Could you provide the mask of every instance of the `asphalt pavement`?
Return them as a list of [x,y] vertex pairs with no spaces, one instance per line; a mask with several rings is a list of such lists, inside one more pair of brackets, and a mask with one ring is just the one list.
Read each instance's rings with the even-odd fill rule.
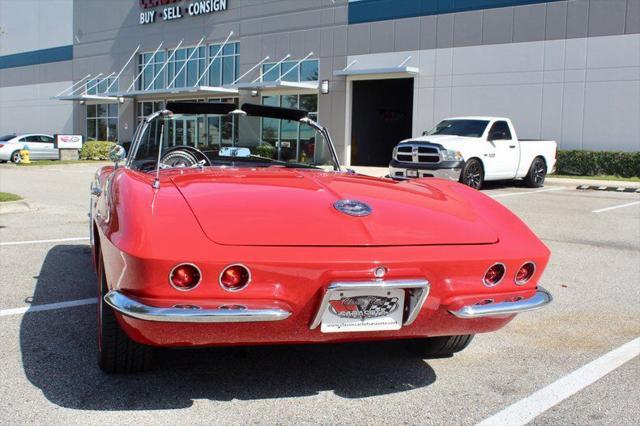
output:
[[[0,166],[0,190],[21,194],[33,208],[28,213],[0,214],[0,424],[123,423],[153,424],[338,424],[476,424],[515,407],[528,406],[533,424],[637,424],[638,414],[640,359],[632,354],[640,348],[637,339],[619,367],[607,361],[591,368],[592,363],[640,337],[640,194],[576,190],[572,183],[549,183],[545,188],[534,190],[509,183],[488,185],[484,191],[519,215],[551,249],[553,256],[541,283],[556,299],[546,309],[521,315],[500,331],[477,336],[467,349],[451,358],[420,360],[405,351],[403,345],[378,343],[181,350],[163,350],[156,368],[149,373],[114,377],[102,373],[96,365],[96,283],[88,248],[88,193],[96,165],[80,165],[33,167]],[[83,300],[78,306],[49,305],[57,309],[37,310],[37,306]],[[564,395],[539,399],[555,393],[555,383],[561,383]]]

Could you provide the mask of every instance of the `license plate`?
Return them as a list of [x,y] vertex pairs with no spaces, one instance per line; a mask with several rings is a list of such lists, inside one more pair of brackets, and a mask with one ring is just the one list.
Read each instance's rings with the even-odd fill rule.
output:
[[406,173],[407,177],[418,177],[418,171],[414,170],[407,170]]
[[405,291],[401,289],[382,289],[352,290],[336,291],[329,300],[325,311],[322,316],[321,329],[322,333],[368,331],[399,330],[402,326]]

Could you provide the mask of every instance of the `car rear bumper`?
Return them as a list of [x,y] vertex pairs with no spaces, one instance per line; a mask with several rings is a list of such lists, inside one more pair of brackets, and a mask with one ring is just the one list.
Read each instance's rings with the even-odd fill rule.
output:
[[105,302],[118,312],[129,317],[147,321],[190,323],[226,323],[282,321],[292,315],[290,311],[279,306],[260,303],[224,304],[214,308],[203,308],[199,305],[189,304],[178,304],[168,307],[158,307],[145,304],[118,291],[114,290],[104,296]]
[[[281,344],[326,343],[350,341],[389,340],[435,336],[473,334],[490,332],[500,329],[514,318],[517,313],[540,308],[551,301],[551,296],[542,289],[500,293],[490,297],[497,301],[490,310],[483,304],[483,295],[470,295],[444,300],[436,296],[427,296],[430,287],[425,280],[426,285],[413,285],[406,287],[408,291],[415,290],[415,317],[411,316],[412,306],[409,301],[404,324],[399,330],[331,333],[323,332],[317,324],[318,313],[324,306],[322,295],[318,294],[319,301],[307,303],[299,310],[283,302],[242,300],[229,301],[195,300],[187,301],[183,304],[128,296],[118,291],[110,291],[104,299],[115,311],[121,325],[129,337],[142,344],[170,347]],[[518,303],[510,302],[517,298],[522,298]]]
[[[392,160],[389,165],[389,177],[395,179],[403,179],[416,178],[433,177],[456,181],[460,179],[461,172],[464,165],[464,161],[445,161],[434,164],[420,164],[404,163]],[[414,172],[416,176],[409,176]]]
[[495,303],[489,298],[485,303],[465,306],[456,310],[450,310],[449,312],[458,318],[467,319],[471,319],[495,316],[511,315],[539,309],[551,303],[553,299],[550,293],[541,287],[538,287],[536,292],[531,298],[522,298],[512,301],[506,301]]

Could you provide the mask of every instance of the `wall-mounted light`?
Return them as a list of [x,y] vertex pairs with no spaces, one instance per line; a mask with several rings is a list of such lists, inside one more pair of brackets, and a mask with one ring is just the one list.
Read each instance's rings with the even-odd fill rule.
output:
[[328,94],[329,92],[329,80],[323,80],[321,83],[321,93],[324,94]]
[[257,97],[258,95],[258,90],[254,90],[256,89],[252,90],[251,91],[250,93],[252,97]]
[[85,101],[84,100],[80,100],[79,103],[80,105],[84,105],[85,103]]
[[120,104],[124,104],[125,100],[124,97],[118,97],[118,101]]

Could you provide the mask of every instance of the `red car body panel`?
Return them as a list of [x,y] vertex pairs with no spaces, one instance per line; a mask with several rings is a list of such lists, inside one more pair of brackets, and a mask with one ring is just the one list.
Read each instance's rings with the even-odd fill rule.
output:
[[[488,196],[458,183],[435,179],[400,182],[345,173],[281,168],[207,168],[162,171],[159,189],[151,188],[154,176],[126,168],[105,167],[98,172],[97,183],[104,191],[95,201],[93,211],[94,254],[103,258],[108,287],[151,306],[168,307],[178,304],[193,304],[204,308],[245,303],[279,305],[293,314],[284,321],[253,323],[184,323],[144,321],[117,313],[117,317],[126,334],[139,343],[162,346],[195,346],[326,342],[391,339],[480,333],[496,330],[512,320],[513,314],[473,319],[459,318],[448,312],[489,299],[498,302],[531,297],[548,262],[550,251],[519,218]],[[374,281],[374,269],[379,266],[387,267],[386,279],[428,279],[431,290],[415,322],[396,331],[325,333],[309,327],[328,285],[336,281]],[[225,266],[239,262],[251,268],[252,282],[243,291],[232,293],[221,288],[217,279]],[[185,262],[196,264],[202,272],[202,281],[193,291],[179,291],[170,286],[168,276],[173,266]],[[333,202],[342,199],[357,199],[373,207],[372,215],[362,218],[348,216],[333,209]],[[488,268],[497,261],[503,263],[508,271],[499,286],[487,287],[481,281]],[[515,273],[526,260],[536,262],[535,275],[525,285],[515,285]]]

